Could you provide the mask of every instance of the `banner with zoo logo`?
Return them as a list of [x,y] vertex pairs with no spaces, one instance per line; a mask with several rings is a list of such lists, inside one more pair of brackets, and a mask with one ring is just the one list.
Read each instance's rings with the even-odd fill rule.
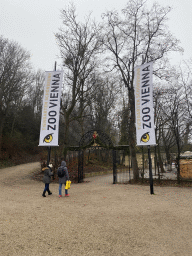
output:
[[141,65],[135,68],[134,80],[135,96],[135,107],[136,125],[136,129],[137,145],[141,146],[150,145],[156,145],[155,131],[154,124],[153,98],[153,87],[152,82],[153,64],[152,62]]
[[51,72],[46,72],[46,75],[44,91],[43,106],[42,110],[41,125],[40,131],[39,146],[58,146],[59,121],[60,107],[60,103],[61,91],[63,75],[63,71],[55,71]]

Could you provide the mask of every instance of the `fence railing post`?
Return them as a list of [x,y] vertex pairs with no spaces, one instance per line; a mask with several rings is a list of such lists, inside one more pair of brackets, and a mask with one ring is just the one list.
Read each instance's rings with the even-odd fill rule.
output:
[[117,175],[116,160],[116,150],[113,150],[113,184],[116,184],[117,182]]

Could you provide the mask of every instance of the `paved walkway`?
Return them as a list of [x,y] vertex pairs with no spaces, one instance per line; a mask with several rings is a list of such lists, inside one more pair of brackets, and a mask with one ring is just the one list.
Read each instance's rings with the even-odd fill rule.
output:
[[192,248],[192,188],[155,187],[155,195],[150,195],[150,190],[148,186],[128,185],[124,185],[112,184],[112,175],[100,176],[87,178],[85,183],[71,185],[70,194],[69,198],[58,198],[58,184],[50,184],[50,188],[53,194],[43,199],[42,192],[44,187],[44,183],[29,179],[35,169],[39,168],[39,163],[33,163],[0,170],[0,187],[1,191],[0,202],[0,255],[5,256],[68,256],[66,255],[75,256],[83,255],[99,256],[191,256]]

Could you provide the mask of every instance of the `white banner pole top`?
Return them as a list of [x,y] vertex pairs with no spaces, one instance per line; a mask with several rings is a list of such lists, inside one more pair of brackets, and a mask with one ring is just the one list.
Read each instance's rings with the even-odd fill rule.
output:
[[58,146],[59,123],[60,107],[60,103],[61,91],[63,76],[63,71],[49,71],[51,72],[46,72],[46,75],[44,91],[43,104],[41,122],[40,135],[39,142],[39,146]]
[[156,145],[155,131],[154,124],[153,98],[153,86],[152,82],[153,66],[153,62],[152,62],[141,65],[135,68],[134,80],[135,96],[135,109],[136,123],[136,127],[137,145],[140,146],[152,145]]

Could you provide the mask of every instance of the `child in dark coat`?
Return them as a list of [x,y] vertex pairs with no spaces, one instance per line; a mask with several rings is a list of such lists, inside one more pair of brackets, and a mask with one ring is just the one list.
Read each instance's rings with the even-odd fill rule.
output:
[[[66,181],[69,180],[69,176],[67,166],[66,168],[66,163],[67,162],[63,161],[62,160],[61,164],[62,165],[58,168],[57,173],[58,176],[58,172],[60,168],[63,168],[65,172],[65,175],[63,177],[59,177],[59,197],[62,197],[62,184],[66,185]],[[67,196],[69,196],[68,191],[69,190],[65,189],[65,196],[69,197]]]
[[45,184],[45,188],[42,195],[43,197],[47,197],[46,196],[45,194],[47,190],[49,196],[50,195],[53,193],[49,190],[49,185],[51,181],[51,176],[53,176],[53,173],[51,168],[54,166],[51,164],[49,164],[44,170],[44,174],[43,181]]

